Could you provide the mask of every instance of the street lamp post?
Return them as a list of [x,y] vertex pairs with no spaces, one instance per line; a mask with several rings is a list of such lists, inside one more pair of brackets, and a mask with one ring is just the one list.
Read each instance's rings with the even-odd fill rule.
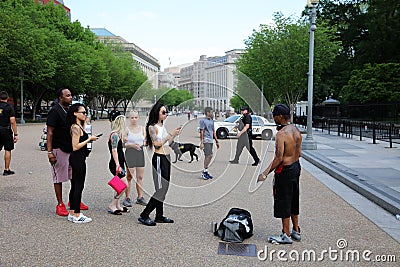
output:
[[314,33],[316,29],[316,6],[320,0],[308,0],[308,6],[310,9],[310,29],[309,34],[310,34],[309,57],[309,61],[308,84],[308,102],[307,107],[308,105],[307,116],[307,133],[306,138],[303,142],[302,146],[304,150],[313,150],[317,149],[317,143],[313,140],[312,127],[312,118],[313,96],[313,73],[314,51]]
[[20,74],[20,95],[21,93],[20,101],[21,115],[20,124],[25,124],[24,115],[24,104],[23,106],[24,101],[23,86],[23,75],[24,75],[22,71]]
[[264,82],[262,81],[261,93],[261,97],[260,112],[260,116],[264,117],[264,100],[263,102],[264,98]]

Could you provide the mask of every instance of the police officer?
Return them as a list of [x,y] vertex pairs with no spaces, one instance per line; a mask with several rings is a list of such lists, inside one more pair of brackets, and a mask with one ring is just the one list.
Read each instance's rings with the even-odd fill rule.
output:
[[247,106],[243,106],[241,109],[241,113],[242,115],[241,120],[240,120],[238,129],[239,131],[237,135],[239,139],[238,140],[236,149],[235,158],[234,159],[229,161],[231,164],[238,164],[240,155],[241,155],[243,149],[245,146],[250,153],[253,158],[254,162],[251,166],[256,166],[258,165],[260,160],[253,146],[252,139],[252,120],[251,115],[247,114],[249,110]]
[[14,143],[18,142],[18,136],[14,110],[12,106],[7,103],[8,97],[7,92],[3,91],[0,94],[0,150],[4,148],[5,152],[4,159],[5,163],[4,168],[3,175],[6,176],[15,174],[15,172],[9,169],[11,158],[11,152],[14,148]]

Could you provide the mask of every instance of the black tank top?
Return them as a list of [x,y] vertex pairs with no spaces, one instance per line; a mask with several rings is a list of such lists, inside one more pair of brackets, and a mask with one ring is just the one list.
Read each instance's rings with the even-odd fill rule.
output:
[[[84,145],[83,147],[76,151],[71,152],[74,154],[80,154],[86,157],[88,156],[90,152],[87,148],[87,145]],[[78,125],[81,129],[83,133],[83,135],[79,137],[79,143],[81,143],[88,139],[89,137],[89,136],[85,131],[80,125]]]
[[[117,145],[117,148],[118,160],[121,168],[125,169],[125,156],[124,154],[122,141],[120,138]],[[115,170],[116,168],[114,160],[112,156],[112,150],[110,137],[108,141],[108,146],[111,157],[109,164],[110,171],[115,175]]]

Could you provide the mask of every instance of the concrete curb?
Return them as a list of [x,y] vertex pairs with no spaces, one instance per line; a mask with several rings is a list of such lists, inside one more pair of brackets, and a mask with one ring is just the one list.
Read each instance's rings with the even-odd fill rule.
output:
[[363,183],[360,181],[362,177],[361,175],[355,176],[354,178],[344,171],[340,169],[336,166],[330,163],[326,158],[316,157],[308,151],[302,151],[302,157],[314,165],[349,187],[394,215],[400,214],[400,200],[395,199],[378,188],[370,184]]

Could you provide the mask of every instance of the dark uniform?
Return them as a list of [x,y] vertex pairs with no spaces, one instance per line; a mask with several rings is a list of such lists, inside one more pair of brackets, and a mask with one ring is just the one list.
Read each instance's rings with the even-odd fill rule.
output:
[[111,122],[115,120],[117,116],[121,115],[120,111],[118,110],[112,110],[109,115],[109,121]]
[[7,103],[5,102],[0,102],[0,152],[4,146],[4,150],[9,151],[13,150],[14,148],[13,132],[12,132],[10,120],[11,117],[15,117],[15,113],[13,107]]
[[245,146],[253,158],[254,162],[254,163],[258,164],[260,160],[253,146],[252,139],[252,120],[251,115],[247,114],[244,114],[239,122],[238,130],[240,131],[244,128],[247,123],[251,126],[247,129],[247,134],[242,134],[239,138],[237,144],[236,152],[234,160],[231,162],[238,162],[243,149]]

